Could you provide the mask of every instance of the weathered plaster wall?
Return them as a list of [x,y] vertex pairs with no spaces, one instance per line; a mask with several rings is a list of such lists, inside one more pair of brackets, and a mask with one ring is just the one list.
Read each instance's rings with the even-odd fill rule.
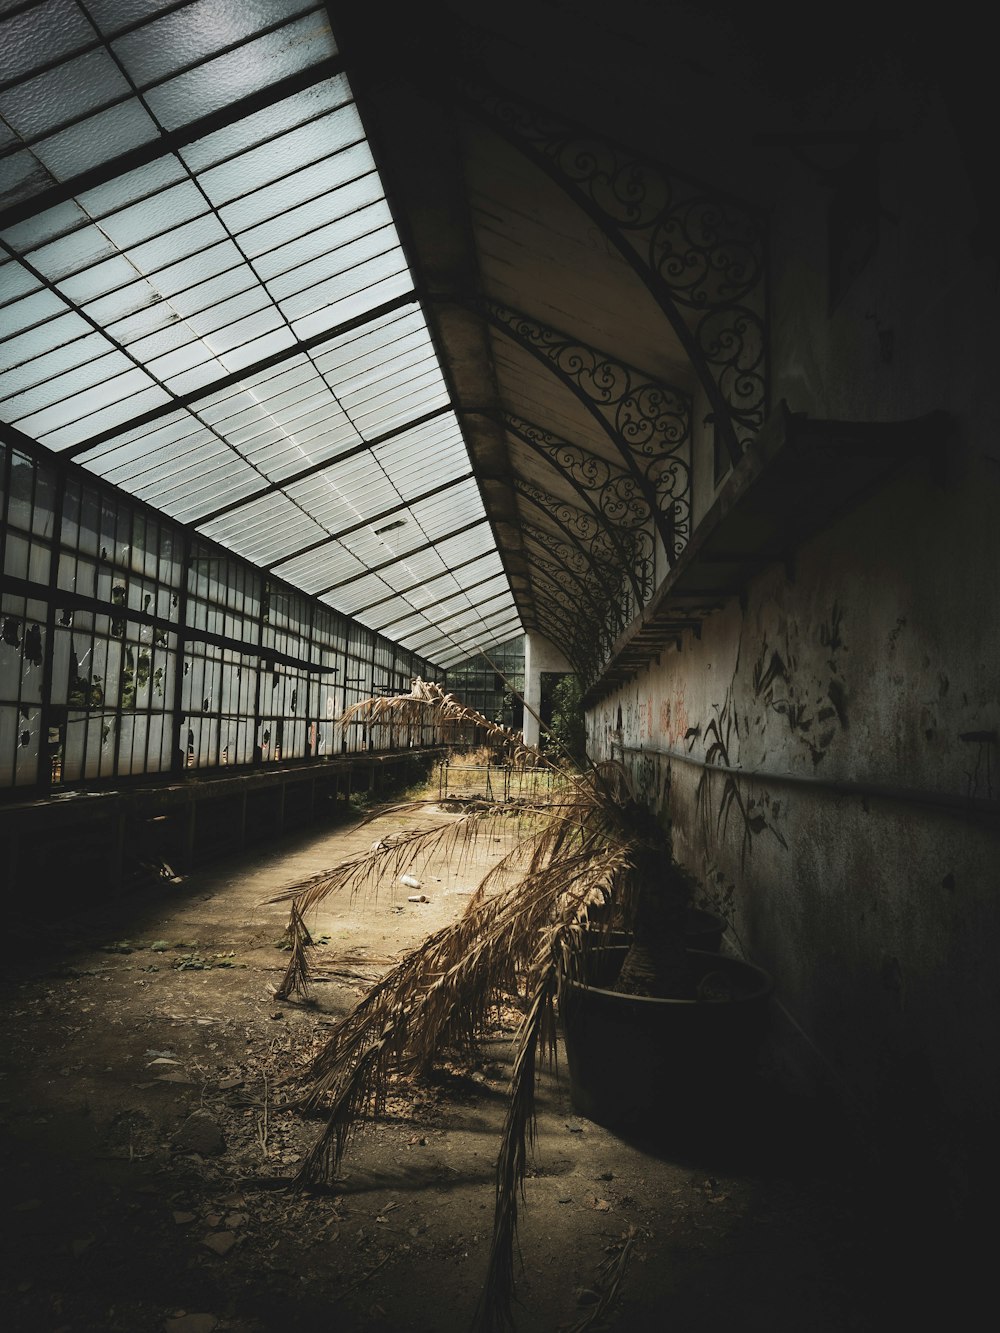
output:
[[[996,816],[972,805],[996,798],[1000,747],[961,736],[1000,730],[1000,627],[994,603],[1000,580],[1000,436],[986,410],[997,353],[996,268],[969,247],[976,214],[951,133],[937,106],[896,114],[899,137],[883,147],[880,180],[885,210],[878,251],[831,317],[825,305],[826,195],[803,174],[775,213],[772,337],[773,396],[812,416],[897,421],[941,407],[953,413],[958,433],[948,456],[910,464],[795,552],[788,565],[774,564],[705,623],[701,641],[689,635],[598,706],[588,719],[592,753],[624,755],[644,795],[673,820],[675,852],[730,914],[741,947],[774,974],[789,1051],[812,1076],[825,1078],[890,1138],[912,1131],[955,1197],[967,1189],[1000,1099],[1000,981],[995,960],[1000,937],[1000,833]],[[743,770],[754,777],[712,772],[705,763]]]

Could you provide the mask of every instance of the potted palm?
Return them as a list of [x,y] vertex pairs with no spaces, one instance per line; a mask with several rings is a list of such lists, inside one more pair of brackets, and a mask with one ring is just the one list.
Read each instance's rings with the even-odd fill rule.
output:
[[[511,850],[487,873],[457,920],[433,933],[380,980],[333,1030],[307,1072],[303,1104],[327,1111],[327,1125],[302,1163],[295,1182],[302,1188],[329,1184],[337,1174],[351,1133],[362,1119],[380,1114],[393,1073],[426,1066],[446,1048],[474,1046],[487,1030],[497,1005],[515,992],[522,996],[523,1014],[515,1042],[509,1098],[497,1164],[494,1227],[487,1278],[477,1318],[482,1329],[509,1325],[514,1284],[513,1245],[531,1135],[536,1063],[555,1050],[557,1014],[563,1016],[574,1104],[581,1113],[608,1124],[636,1118],[649,1098],[662,1095],[661,1080],[699,1045],[683,1037],[681,1011],[714,1011],[716,1028],[722,1011],[763,1005],[770,985],[757,969],[686,949],[685,926],[692,882],[671,859],[669,833],[634,797],[625,769],[617,762],[585,762],[573,770],[523,745],[521,737],[470,709],[436,685],[417,680],[408,695],[367,699],[349,709],[341,723],[359,721],[371,728],[430,722],[453,730],[472,727],[505,751],[507,763],[547,767],[553,780],[529,799],[502,802],[468,799],[453,823],[408,830],[277,896],[289,902],[290,961],[277,995],[285,999],[308,994],[308,916],[329,893],[358,891],[385,877],[398,878],[431,856],[441,856],[514,820],[518,835]],[[639,1078],[620,1106],[607,1100],[600,1088],[628,1086],[628,1067],[661,1073]],[[590,916],[631,929],[630,945],[596,932]],[[650,1015],[665,1006],[674,1012],[667,1042]],[[618,1060],[612,1079],[601,1073],[601,1060]],[[630,1051],[623,1063],[615,1049]]]

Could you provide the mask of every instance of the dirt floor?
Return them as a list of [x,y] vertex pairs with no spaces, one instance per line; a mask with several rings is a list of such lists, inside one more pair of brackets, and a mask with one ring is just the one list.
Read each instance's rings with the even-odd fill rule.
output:
[[[211,1333],[326,1329],[449,1333],[468,1327],[485,1270],[492,1214],[492,1182],[511,1032],[499,1031],[478,1060],[446,1062],[433,1077],[400,1085],[382,1122],[361,1130],[335,1193],[297,1196],[286,1185],[321,1124],[282,1107],[285,1076],[304,1060],[328,1027],[412,944],[459,913],[485,864],[440,865],[423,879],[427,903],[408,903],[409,887],[388,885],[374,902],[329,901],[314,921],[317,1006],[296,1008],[272,998],[288,956],[280,947],[287,909],[262,900],[404,825],[391,815],[292,835],[259,851],[101,907],[86,919],[25,928],[12,939],[2,989],[4,1045],[0,1097],[4,1134],[5,1325],[19,1330]],[[518,1326],[524,1333],[573,1327],[591,1308],[600,1267],[635,1229],[634,1257],[606,1326],[616,1329],[798,1333],[891,1328],[867,1233],[853,1210],[856,1188],[832,1130],[813,1105],[768,1083],[735,1094],[730,1121],[705,1140],[629,1142],[572,1114],[564,1077],[545,1073],[541,1081],[537,1146],[522,1215]]]

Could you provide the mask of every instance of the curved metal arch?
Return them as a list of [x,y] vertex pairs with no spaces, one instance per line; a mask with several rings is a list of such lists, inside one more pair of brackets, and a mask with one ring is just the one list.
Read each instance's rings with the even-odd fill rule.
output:
[[535,568],[532,572],[533,591],[540,614],[543,632],[564,651],[578,673],[587,681],[595,678],[609,651],[608,643],[584,635],[578,618],[574,617],[546,592],[544,575]]
[[[577,493],[597,520],[603,524],[616,544],[622,564],[627,573],[639,606],[645,605],[653,589],[653,543],[645,525],[652,525],[652,514],[631,475],[589,451],[511,413],[503,412],[502,423],[519,440],[556,469],[560,475]],[[617,536],[619,528],[629,532],[633,549],[629,551]]]
[[[565,609],[578,611],[585,602],[596,619],[607,620],[606,609],[584,582],[572,575],[560,564],[534,551],[529,562],[529,572],[540,571],[565,596],[571,598],[571,605]],[[573,588],[567,585],[573,583]]]
[[[521,531],[528,540],[552,556],[556,563],[585,583],[593,571],[593,563],[575,546],[525,520],[521,525]],[[616,572],[616,567],[609,566],[612,572]]]
[[[707,394],[731,462],[738,462],[744,445],[762,426],[767,408],[766,320],[767,308],[766,273],[767,236],[765,220],[748,205],[695,182],[631,150],[599,138],[485,84],[463,84],[462,104],[537,166],[595,222],[653,295],[675,332]],[[681,309],[703,312],[693,332]]]
[[499,331],[553,372],[584,406],[603,429],[637,483],[649,508],[671,566],[686,542],[690,508],[690,465],[677,451],[690,445],[690,398],[684,391],[654,380],[610,355],[509,307],[487,300],[482,303],[487,320]]
[[[525,525],[525,535],[532,547],[529,553],[529,573],[540,572],[564,593],[570,592],[567,580],[577,588],[579,601],[587,604],[596,623],[606,630],[609,644],[623,630],[632,618],[633,609],[627,592],[621,591],[609,595],[604,584],[598,592],[588,581],[588,574],[593,571],[576,572],[569,567],[565,556],[576,554],[557,539],[550,538],[541,530]],[[536,546],[548,553],[544,555],[536,550]]]
[[[621,579],[625,579],[625,572],[619,564],[617,547],[601,524],[589,514],[553,497],[543,490],[515,477],[514,490],[519,497],[533,504],[553,522],[587,561],[592,572],[610,603],[616,599],[617,589],[605,578],[605,571],[613,571]],[[601,542],[610,543],[602,555]]]

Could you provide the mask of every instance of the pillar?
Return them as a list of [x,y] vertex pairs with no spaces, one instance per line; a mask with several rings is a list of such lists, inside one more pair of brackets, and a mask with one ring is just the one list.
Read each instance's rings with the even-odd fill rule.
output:
[[540,738],[539,724],[536,716],[539,710],[541,701],[541,672],[570,672],[572,668],[561,652],[538,632],[530,632],[525,635],[524,695],[525,705],[523,727],[524,740],[527,745],[537,746]]

